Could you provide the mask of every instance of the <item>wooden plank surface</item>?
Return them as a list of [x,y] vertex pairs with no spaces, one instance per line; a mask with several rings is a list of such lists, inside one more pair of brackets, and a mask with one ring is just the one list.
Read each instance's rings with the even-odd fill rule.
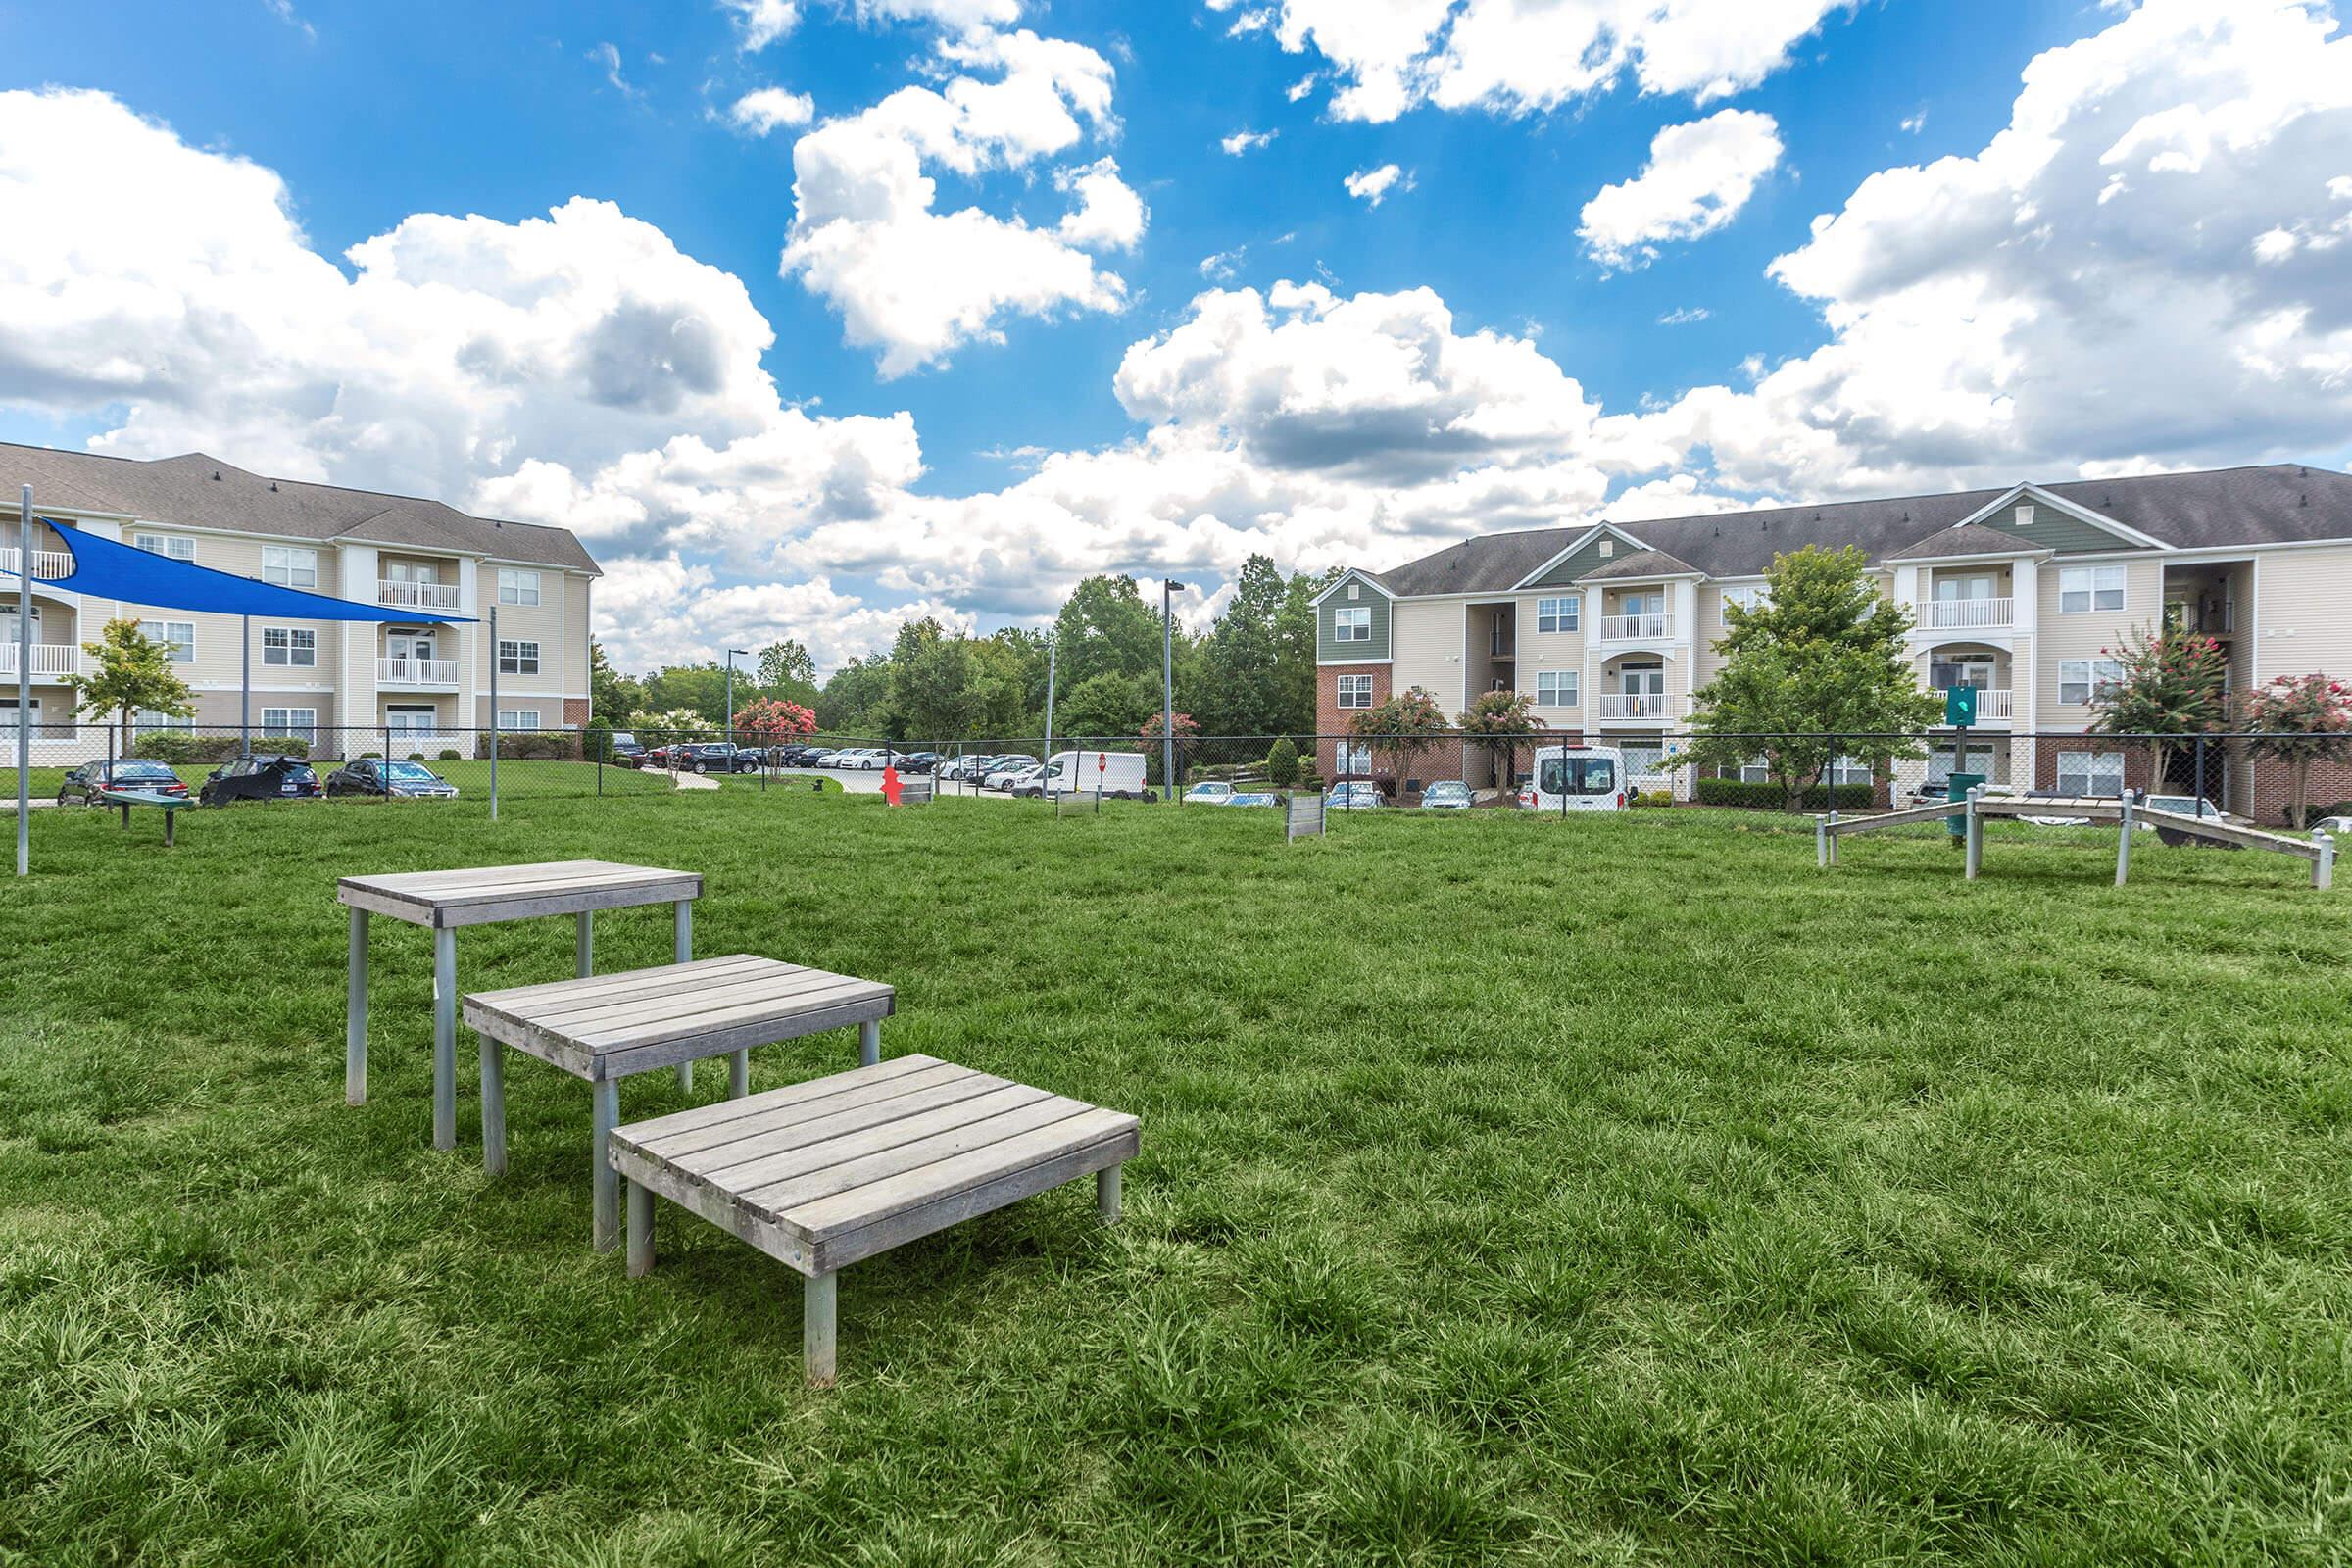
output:
[[[781,1107],[841,1093],[840,1074],[766,1091],[743,1099],[711,1102],[631,1124],[614,1135],[657,1151],[668,1147],[667,1140],[681,1133],[714,1127],[748,1116],[765,1115]],[[866,1081],[875,1082],[948,1064],[920,1053],[910,1053],[859,1071]]]
[[703,878],[697,873],[597,860],[570,860],[342,878],[338,884],[337,901],[416,923],[448,926],[700,898]]
[[1937,803],[1881,813],[1843,817],[1829,823],[1825,814],[1821,818],[1834,834],[1861,833],[1878,828],[1936,820],[1964,812],[1968,804],[1963,802]]
[[2185,832],[2243,847],[2279,852],[2317,861],[2322,853],[2314,841],[2243,827],[2210,818],[2201,818],[2141,806],[2135,812],[2135,818],[2152,826]]

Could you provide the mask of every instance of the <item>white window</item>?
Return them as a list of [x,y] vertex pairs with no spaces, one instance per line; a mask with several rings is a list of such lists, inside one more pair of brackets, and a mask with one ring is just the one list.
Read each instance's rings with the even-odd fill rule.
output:
[[161,731],[188,732],[194,729],[193,715],[172,715],[151,710],[141,709],[135,710],[133,719],[134,735],[143,736]]
[[[1722,604],[1727,608],[1736,604],[1751,612],[1769,604],[1770,600],[1769,590],[1764,584],[1726,587],[1722,591]],[[1730,626],[1729,616],[1722,616],[1723,625]]]
[[1537,673],[1536,698],[1540,706],[1562,708],[1574,708],[1580,705],[1580,672],[1575,670],[1542,670]]
[[1761,756],[1748,759],[1740,768],[1740,777],[1742,781],[1752,783],[1764,783],[1773,781],[1768,760]]
[[1581,612],[1581,594],[1540,599],[1538,606],[1538,632],[1543,633],[1571,633],[1580,630]]
[[1368,743],[1342,741],[1337,744],[1335,764],[1337,775],[1367,774],[1372,770],[1372,752]]
[[498,572],[498,602],[503,605],[537,606],[541,603],[540,590],[540,575],[537,571],[502,568]]
[[1335,610],[1333,619],[1333,637],[1336,642],[1371,641],[1371,612],[1369,607],[1349,608],[1343,607]]
[[498,710],[496,716],[497,727],[503,730],[515,730],[534,731],[540,728],[542,721],[540,711],[536,710]]
[[263,550],[263,580],[269,583],[303,589],[315,589],[318,585],[318,554],[315,550],[289,547],[265,546]]
[[2066,613],[2121,611],[2125,609],[2126,567],[2120,564],[2062,568],[2061,573],[2060,611]]
[[[1926,781],[1931,787],[1940,790],[1948,789],[1950,775],[1953,770],[1951,747],[1939,746],[1932,749],[1927,760]],[[1961,771],[1974,773],[1987,779],[1996,778],[1994,750],[1990,745],[1982,746],[1970,745],[1966,750]]]
[[2035,506],[2031,503],[2021,503],[2014,508],[2015,525],[2021,527],[2029,527],[2034,524],[2035,516]]
[[2119,661],[2111,659],[2060,660],[2059,701],[2062,705],[2084,706],[2091,702],[2100,689],[2122,679],[2122,666]]
[[2061,794],[2082,796],[2118,796],[2123,792],[2125,775],[2124,755],[2119,752],[2062,752],[2058,755],[2057,787]]
[[263,661],[266,665],[300,667],[315,667],[317,662],[317,634],[315,629],[287,627],[265,627],[262,633]]
[[1874,780],[1871,764],[1866,760],[1841,755],[1834,760],[1829,769],[1832,783],[1838,785],[1868,785]]
[[317,711],[315,708],[265,708],[262,711],[263,731],[269,735],[310,740],[316,737]]
[[141,532],[134,534],[134,545],[138,550],[161,555],[182,562],[193,562],[195,558],[195,542],[192,537]]
[[392,736],[429,737],[439,734],[438,712],[432,707],[405,706],[388,706],[386,710],[386,725]]
[[143,620],[139,623],[142,635],[150,641],[167,645],[172,662],[193,662],[195,659],[195,628],[192,622]]
[[1614,544],[1613,539],[1603,537],[1598,543],[1598,555],[1604,559],[1613,556]]
[[1359,709],[1368,710],[1373,706],[1372,697],[1373,677],[1368,674],[1344,674],[1337,677],[1337,706],[1343,710]]
[[501,674],[537,675],[540,670],[540,644],[534,640],[501,640],[498,644],[498,669]]

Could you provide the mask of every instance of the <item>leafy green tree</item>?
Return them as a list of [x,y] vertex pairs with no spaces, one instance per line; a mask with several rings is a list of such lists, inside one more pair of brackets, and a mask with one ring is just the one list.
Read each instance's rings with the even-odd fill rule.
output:
[[[1911,667],[1905,637],[1911,616],[1880,594],[1860,549],[1808,547],[1776,557],[1768,573],[1769,599],[1751,608],[1727,603],[1724,612],[1731,629],[1714,647],[1727,661],[1715,679],[1695,693],[1694,736],[1681,760],[1701,768],[1738,767],[1760,756],[1788,811],[1795,811],[1833,760],[1834,737],[1840,735],[1908,735],[1937,721],[1939,701],[1921,687]],[[1886,760],[1925,756],[1918,741],[1873,741],[1873,750]]]
[[646,706],[646,695],[642,684],[637,678],[617,672],[612,665],[600,641],[590,638],[590,676],[592,712],[615,727],[625,724],[630,713]]
[[1286,736],[1277,738],[1270,749],[1266,760],[1268,781],[1278,788],[1287,789],[1297,784],[1299,773],[1299,754],[1294,742]]
[[1153,683],[1142,677],[1131,677],[1105,672],[1087,677],[1061,695],[1056,706],[1055,728],[1061,738],[1097,741],[1138,734],[1147,717],[1155,719],[1158,698]]
[[100,641],[83,644],[83,651],[98,662],[96,674],[73,677],[80,713],[93,718],[119,716],[122,755],[130,754],[135,712],[144,709],[176,717],[191,716],[195,710],[194,694],[173,668],[168,645],[147,639],[135,619],[118,618],[105,622]]
[[1272,730],[1288,734],[1307,733],[1314,728],[1316,713],[1316,620],[1313,598],[1335,579],[1340,567],[1316,574],[1298,573],[1289,578],[1275,621],[1275,672]]
[[727,711],[727,679],[724,667],[714,661],[697,663],[663,666],[643,678],[645,706],[656,710],[690,710],[698,713],[709,728],[723,727]]
[[1521,748],[1530,745],[1529,738],[1536,728],[1532,696],[1512,691],[1493,690],[1480,694],[1457,718],[1457,727],[1489,756],[1494,777],[1506,783],[1516,775],[1515,759]]
[[2101,649],[2102,656],[2116,660],[2121,669],[2117,678],[2093,688],[2090,705],[2098,715],[2088,727],[2093,734],[2150,737],[2156,788],[2163,789],[2173,755],[2180,749],[2177,738],[2224,728],[2229,712],[2229,654],[2215,638],[2166,625],[2155,631],[2135,627],[2120,650]]
[[865,658],[852,657],[824,683],[817,706],[820,727],[828,733],[862,738],[898,738],[891,729],[890,690],[891,678],[890,659],[886,654]]
[[1401,799],[1414,758],[1434,748],[1453,730],[1436,697],[1417,685],[1374,708],[1355,713],[1350,728],[1376,756],[1388,759],[1396,794]]
[[1156,677],[1160,667],[1162,623],[1157,603],[1146,606],[1136,579],[1121,575],[1098,575],[1081,580],[1065,602],[1056,620],[1060,681],[1071,689],[1101,674]]
[[2309,809],[2309,782],[2313,764],[2323,760],[2338,764],[2352,762],[2352,689],[2321,673],[2278,677],[2252,692],[2247,705],[2247,726],[2257,734],[2250,747],[2255,755],[2282,760],[2290,767],[2289,822],[2298,833],[2305,828]]
[[812,709],[818,696],[814,659],[806,646],[797,639],[786,638],[771,644],[760,651],[757,662],[758,687],[760,695],[792,702]]
[[1032,633],[1010,638],[1002,632],[970,643],[967,681],[968,739],[1042,734],[1045,688],[1042,637]]
[[974,715],[969,640],[945,630],[935,618],[928,617],[901,624],[890,658],[890,707],[897,725],[891,736],[932,742],[965,738],[970,732]]
[[1234,596],[1200,649],[1189,689],[1190,701],[1211,734],[1236,736],[1277,733],[1287,728],[1280,658],[1280,618],[1286,591],[1283,580],[1270,558],[1254,553],[1247,559],[1237,576]]

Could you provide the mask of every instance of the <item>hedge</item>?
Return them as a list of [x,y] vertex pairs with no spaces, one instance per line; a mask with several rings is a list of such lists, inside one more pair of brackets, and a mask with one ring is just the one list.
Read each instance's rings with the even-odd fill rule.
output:
[[[238,735],[198,735],[182,731],[156,730],[133,740],[133,754],[161,762],[176,765],[223,762],[240,755],[245,748]],[[252,749],[256,755],[310,756],[311,741],[300,737],[258,735],[253,738]]]
[[[1768,781],[1748,781],[1735,778],[1701,777],[1695,781],[1695,797],[1700,805],[1778,811],[1786,806],[1786,794],[1779,784]],[[1836,805],[1840,809],[1869,808],[1875,800],[1875,787],[1870,784],[1842,784],[1836,787]],[[1831,790],[1818,785],[1806,791],[1801,802],[1804,809],[1821,809],[1831,806]]]
[[[576,731],[502,732],[497,737],[498,752],[502,759],[518,760],[581,760],[583,757],[581,737]],[[487,756],[486,743],[479,754]]]

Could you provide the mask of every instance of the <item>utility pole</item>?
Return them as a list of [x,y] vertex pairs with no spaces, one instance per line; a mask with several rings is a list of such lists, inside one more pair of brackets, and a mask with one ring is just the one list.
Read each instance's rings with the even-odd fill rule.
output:
[[724,705],[726,710],[725,739],[731,746],[733,742],[732,659],[738,656],[749,657],[749,651],[730,649],[725,650],[725,664],[726,668]]
[[32,488],[26,484],[21,488],[20,535],[17,612],[19,653],[17,699],[19,748],[16,872],[21,878],[28,874],[28,854],[31,630],[32,609],[29,586],[32,579]]
[[1172,692],[1172,594],[1177,585],[1173,579],[1163,578],[1163,781],[1171,803],[1179,799],[1174,769]]

